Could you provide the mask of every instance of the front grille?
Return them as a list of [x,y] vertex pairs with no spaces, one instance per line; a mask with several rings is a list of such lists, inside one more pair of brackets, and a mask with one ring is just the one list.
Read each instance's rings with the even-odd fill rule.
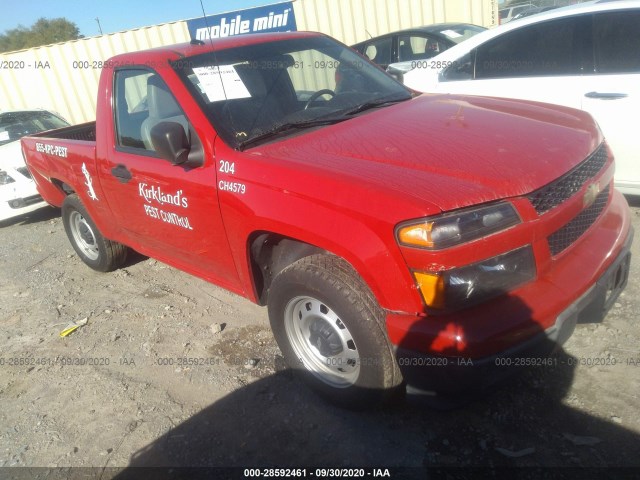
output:
[[572,220],[547,238],[550,250],[553,256],[557,255],[574,243],[578,238],[584,234],[600,215],[604,209],[608,201],[610,189],[608,185],[596,198],[594,202],[591,206],[584,210]]
[[15,169],[24,176],[30,179],[32,179],[32,177],[27,167],[19,167]]
[[586,183],[590,179],[594,177],[600,172],[607,162],[608,156],[607,150],[604,142],[593,154],[580,164],[562,177],[529,195],[529,199],[540,216],[561,204],[579,191]]

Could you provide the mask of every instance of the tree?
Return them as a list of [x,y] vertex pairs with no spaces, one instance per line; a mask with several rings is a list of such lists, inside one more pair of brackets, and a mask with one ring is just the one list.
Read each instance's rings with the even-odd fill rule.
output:
[[24,49],[82,38],[76,24],[64,18],[57,18],[53,19],[39,18],[29,29],[21,25],[14,29],[8,30],[0,36],[0,53]]

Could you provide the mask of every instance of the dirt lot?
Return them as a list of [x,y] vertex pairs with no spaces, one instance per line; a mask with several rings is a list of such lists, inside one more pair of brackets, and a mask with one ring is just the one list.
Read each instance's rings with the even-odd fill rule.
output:
[[[282,368],[282,360],[270,333],[265,309],[156,261],[135,255],[124,269],[108,274],[95,273],[80,262],[67,240],[57,209],[48,209],[0,225],[0,319],[2,327],[0,363],[0,467],[95,467],[82,477],[111,478],[126,466],[209,466],[448,467],[452,466],[635,467],[615,474],[640,475],[640,325],[636,319],[640,308],[640,242],[635,241],[630,283],[603,325],[581,325],[557,358],[557,366],[533,368],[498,390],[455,410],[439,411],[414,401],[382,411],[351,412],[329,406],[308,391]],[[56,470],[0,468],[0,478],[47,478]],[[86,324],[64,339],[58,334],[70,323],[88,319]],[[640,232],[640,208],[632,208],[635,229]],[[606,365],[592,365],[604,358]]]

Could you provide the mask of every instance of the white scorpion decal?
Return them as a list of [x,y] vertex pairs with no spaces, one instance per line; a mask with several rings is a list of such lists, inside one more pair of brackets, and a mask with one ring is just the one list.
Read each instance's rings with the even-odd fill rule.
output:
[[98,200],[93,187],[93,183],[88,171],[85,163],[83,163],[82,168],[82,172],[87,180],[85,184],[88,188],[87,192],[89,196],[92,200]]

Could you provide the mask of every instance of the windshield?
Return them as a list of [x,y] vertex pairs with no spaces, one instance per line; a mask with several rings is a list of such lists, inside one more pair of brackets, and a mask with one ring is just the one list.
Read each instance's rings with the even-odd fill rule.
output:
[[60,128],[68,126],[69,124],[55,115],[45,111],[23,111],[19,112],[6,112],[0,114],[0,146],[17,140],[24,136],[38,133],[47,130]]
[[486,30],[486,28],[474,25],[462,25],[453,27],[438,32],[443,35],[456,44],[458,44],[472,37],[477,34],[482,32]]
[[268,139],[270,133],[288,135],[298,132],[303,128],[317,128],[330,123],[347,120],[356,114],[391,103],[411,98],[410,91],[347,47],[327,37],[312,37],[270,42],[203,54],[174,62],[173,66],[188,87],[219,134],[228,144],[238,149],[255,144],[257,140]]

